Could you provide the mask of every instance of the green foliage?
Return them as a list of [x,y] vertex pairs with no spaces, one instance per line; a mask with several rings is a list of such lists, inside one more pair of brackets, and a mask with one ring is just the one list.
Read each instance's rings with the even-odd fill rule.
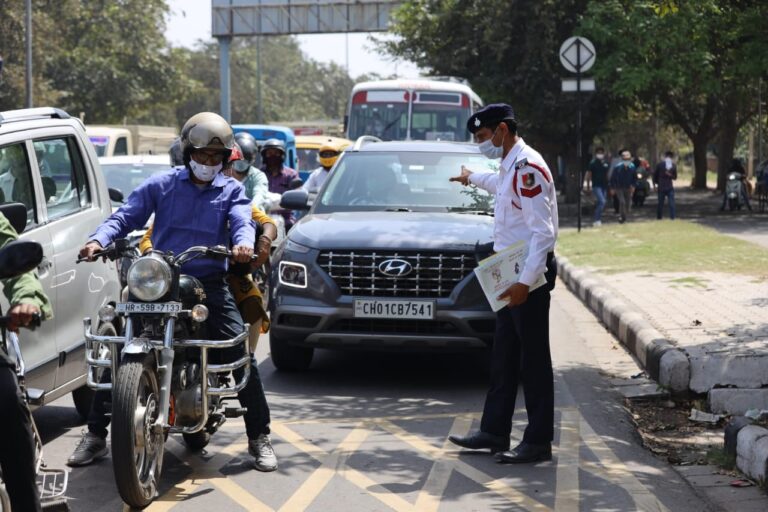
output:
[[[179,126],[198,111],[219,111],[219,45],[215,42],[201,42],[195,49],[172,48],[165,39],[165,18],[168,9],[166,0],[33,0],[34,105],[56,105],[75,115],[83,113],[88,124],[134,122]],[[306,59],[294,37],[261,39],[262,87],[263,116],[266,122],[342,118],[353,83],[345,69],[335,64],[322,64]],[[23,107],[25,94],[24,71],[24,0],[0,0],[0,53],[6,61],[0,83],[0,111]],[[256,122],[258,108],[256,39],[237,38],[231,44],[232,122]]]
[[[521,124],[521,133],[540,148],[562,154],[575,145],[576,104],[574,94],[561,94],[561,78],[568,75],[559,62],[558,51],[563,41],[574,33],[579,13],[583,12],[587,0],[541,0],[534,2],[510,2],[506,0],[409,0],[395,14],[393,30],[400,38],[383,44],[384,49],[395,55],[412,61],[438,75],[449,75],[467,78],[486,103],[502,101],[510,103],[515,109]],[[607,110],[605,94],[588,99],[584,122],[586,142],[602,128]]]

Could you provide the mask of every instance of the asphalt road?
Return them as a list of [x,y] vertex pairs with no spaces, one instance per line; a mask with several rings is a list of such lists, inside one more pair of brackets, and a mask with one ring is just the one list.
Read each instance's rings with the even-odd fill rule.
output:
[[[309,510],[314,511],[478,511],[551,510],[567,512],[648,510],[681,512],[714,510],[666,463],[641,448],[616,390],[609,385],[609,375],[628,376],[639,371],[638,367],[561,283],[554,293],[551,317],[553,354],[556,372],[556,435],[553,461],[519,466],[499,465],[486,453],[461,452],[445,442],[449,433],[462,433],[478,427],[487,378],[485,355],[423,355],[320,352],[309,372],[298,374],[277,373],[269,360],[267,339],[259,344],[260,367],[272,412],[272,438],[280,463],[279,471],[266,474],[251,470],[242,420],[230,420],[216,435],[204,455],[192,454],[173,435],[168,442],[160,497],[147,511]],[[71,470],[68,496],[73,511],[123,511],[114,483],[110,457],[90,467]],[[34,413],[45,441],[46,460],[50,466],[63,466],[83,427],[67,398]],[[520,437],[526,416],[520,395],[512,443]]]

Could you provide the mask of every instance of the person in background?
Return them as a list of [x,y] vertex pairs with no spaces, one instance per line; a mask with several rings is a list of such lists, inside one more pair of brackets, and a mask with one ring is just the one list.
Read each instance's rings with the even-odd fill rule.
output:
[[253,166],[256,160],[258,152],[258,144],[255,138],[249,132],[240,132],[235,135],[235,141],[239,146],[242,153],[242,159],[236,160],[232,163],[232,168],[235,173],[230,174],[244,185],[246,196],[251,200],[253,205],[260,210],[266,212],[269,204],[269,181],[265,173],[261,172]]
[[662,219],[665,199],[669,201],[670,219],[675,220],[675,201],[674,182],[677,178],[677,168],[674,159],[674,152],[668,151],[664,154],[664,159],[656,165],[653,176],[653,183],[657,190],[658,199],[657,210],[657,219]]
[[620,152],[621,160],[614,168],[611,175],[609,184],[611,189],[611,194],[618,196],[619,208],[619,222],[624,223],[627,219],[631,205],[632,195],[634,191],[635,173],[635,167],[632,161],[632,157],[631,153],[628,149],[624,149]]
[[302,184],[302,189],[308,192],[312,198],[316,196],[320,189],[326,181],[331,169],[338,159],[341,153],[338,146],[329,140],[321,145],[318,151],[318,157],[320,166],[312,172],[306,183]]
[[586,175],[587,192],[591,189],[595,198],[595,208],[593,226],[598,227],[602,225],[602,214],[605,207],[606,201],[608,181],[608,173],[610,165],[605,156],[605,151],[603,147],[597,147],[595,151],[595,157],[590,163]]
[[[278,139],[268,139],[261,148],[261,153],[263,164],[261,168],[262,172],[267,176],[269,188],[269,192],[276,193],[281,195],[292,188],[294,181],[299,178],[297,171],[284,165],[286,154],[284,142]],[[296,221],[296,218],[292,211],[281,209],[273,212],[284,216],[286,233],[291,228]]]

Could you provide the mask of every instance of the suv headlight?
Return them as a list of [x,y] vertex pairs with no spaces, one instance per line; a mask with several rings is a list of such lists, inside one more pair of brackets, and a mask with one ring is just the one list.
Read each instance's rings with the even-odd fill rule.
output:
[[281,261],[279,267],[279,279],[280,283],[286,286],[297,288],[307,288],[307,269],[305,265],[300,263]]
[[148,302],[157,300],[166,294],[170,289],[172,278],[172,272],[170,266],[159,256],[151,254],[140,258],[133,263],[129,269],[127,278],[127,282],[130,293],[140,300]]

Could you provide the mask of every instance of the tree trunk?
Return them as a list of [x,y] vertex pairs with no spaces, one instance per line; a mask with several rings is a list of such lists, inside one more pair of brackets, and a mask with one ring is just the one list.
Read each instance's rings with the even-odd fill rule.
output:
[[695,166],[693,183],[692,184],[693,188],[699,190],[707,190],[707,148],[708,138],[705,136],[697,136],[692,140],[694,148],[694,166]]
[[724,189],[727,178],[727,174],[731,164],[734,155],[737,136],[739,130],[737,126],[736,119],[730,115],[722,117],[721,133],[718,148],[718,170],[717,189],[721,191]]

